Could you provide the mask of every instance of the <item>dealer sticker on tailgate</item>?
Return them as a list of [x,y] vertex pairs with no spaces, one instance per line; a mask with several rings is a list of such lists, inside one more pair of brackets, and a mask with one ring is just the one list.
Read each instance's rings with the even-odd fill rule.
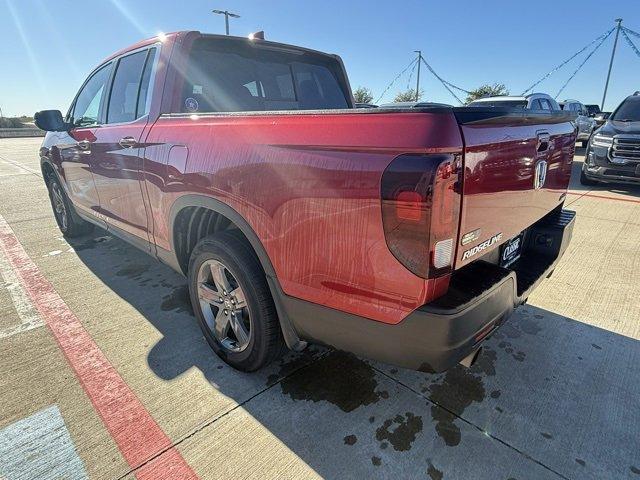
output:
[[509,266],[519,259],[521,254],[523,241],[523,233],[522,233],[507,242],[503,245],[501,247],[500,266],[505,267]]

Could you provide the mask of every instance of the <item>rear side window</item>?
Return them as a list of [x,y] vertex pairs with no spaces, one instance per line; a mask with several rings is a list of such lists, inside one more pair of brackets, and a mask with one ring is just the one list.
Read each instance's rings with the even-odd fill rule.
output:
[[340,68],[338,62],[327,56],[306,53],[301,51],[257,47],[236,41],[202,39],[195,42],[189,57],[181,99],[181,111],[190,113],[201,112],[265,111],[276,110],[341,109],[348,108],[348,102],[340,80]]
[[107,123],[117,123],[130,122],[146,114],[146,103],[153,59],[155,53],[155,49],[136,52],[121,58],[118,63],[111,90],[107,113]]
[[75,126],[80,127],[98,124],[101,103],[109,76],[111,69],[111,64],[107,64],[95,72],[84,85],[76,98],[73,110],[71,121]]

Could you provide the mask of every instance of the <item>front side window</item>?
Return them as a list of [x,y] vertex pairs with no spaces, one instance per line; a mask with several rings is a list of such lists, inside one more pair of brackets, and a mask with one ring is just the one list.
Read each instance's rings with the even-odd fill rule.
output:
[[546,99],[540,99],[541,108],[544,110],[551,110],[552,108],[548,100]]
[[205,38],[195,42],[189,57],[181,99],[181,111],[190,113],[207,112],[330,109],[348,108],[348,101],[339,79],[341,70],[338,62],[327,56],[291,50],[256,47],[235,41],[214,40]]
[[85,84],[79,93],[74,104],[71,121],[75,127],[85,127],[95,125],[99,123],[99,118],[101,102],[110,73],[111,69],[111,64],[107,64],[95,72]]
[[107,123],[116,123],[131,122],[145,114],[147,93],[151,71],[151,66],[147,69],[149,50],[144,50],[125,56],[119,60],[111,89],[107,113]]

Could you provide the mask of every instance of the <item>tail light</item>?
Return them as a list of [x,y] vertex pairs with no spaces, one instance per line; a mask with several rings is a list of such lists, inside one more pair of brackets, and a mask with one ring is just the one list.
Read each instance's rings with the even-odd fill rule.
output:
[[382,215],[385,238],[390,251],[403,265],[415,274],[424,278],[435,278],[451,272],[454,258],[460,209],[460,194],[458,190],[459,171],[458,156],[450,154],[434,154],[430,155],[400,155],[383,172],[381,184]]

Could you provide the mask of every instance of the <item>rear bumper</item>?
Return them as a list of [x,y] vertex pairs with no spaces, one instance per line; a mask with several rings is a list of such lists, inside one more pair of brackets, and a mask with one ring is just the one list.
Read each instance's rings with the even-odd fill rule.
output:
[[567,248],[572,234],[575,212],[562,210],[551,213],[528,229],[522,258],[510,269],[479,260],[457,271],[452,277],[448,293],[434,302],[418,308],[397,325],[391,325],[348,314],[290,297],[281,298],[282,306],[300,338],[313,342],[325,344],[373,359],[407,368],[432,372],[439,372],[448,369],[473,352],[511,315],[516,307],[524,302],[532,290],[551,273]]

